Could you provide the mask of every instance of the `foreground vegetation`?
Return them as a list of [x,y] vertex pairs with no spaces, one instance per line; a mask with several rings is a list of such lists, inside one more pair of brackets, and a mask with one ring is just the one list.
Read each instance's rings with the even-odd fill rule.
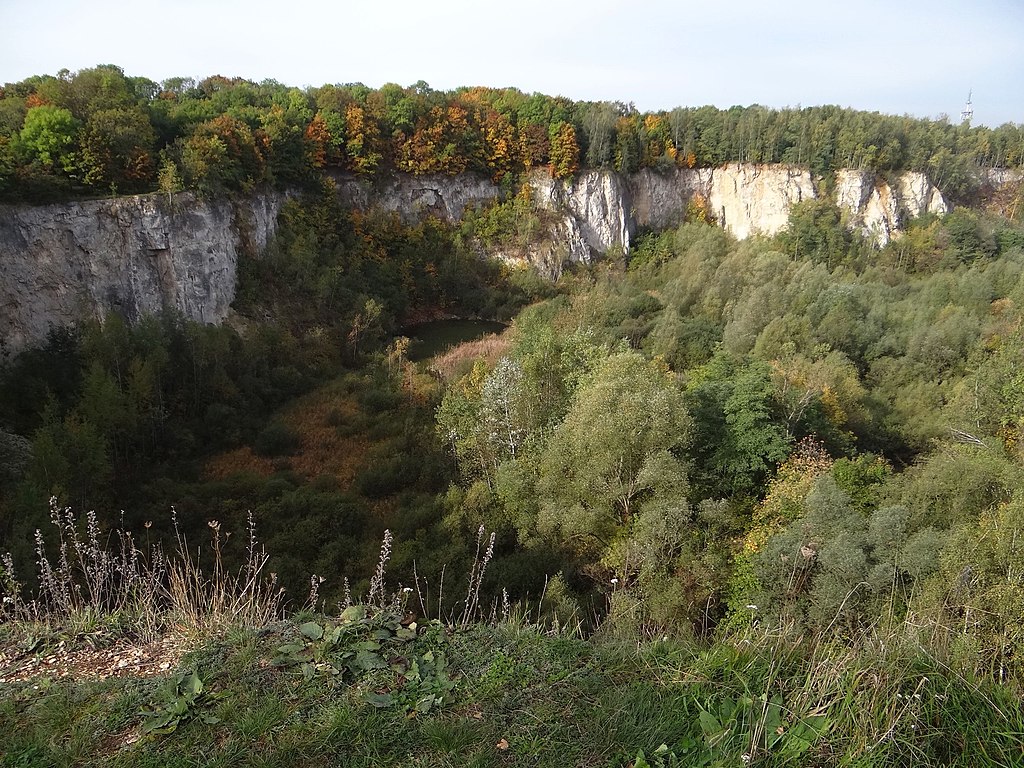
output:
[[276,625],[260,631],[237,631],[189,653],[179,670],[163,680],[113,679],[75,684],[43,680],[4,686],[0,720],[8,736],[0,754],[4,765],[191,766],[343,765],[734,766],[751,764],[769,766],[1018,766],[1024,737],[1024,714],[1019,699],[1004,688],[966,678],[904,648],[854,654],[840,647],[791,646],[784,642],[706,647],[668,642],[641,650],[550,635],[523,623],[451,629],[429,622],[404,639],[398,615],[350,613],[339,620],[307,615],[308,622]]
[[[146,766],[387,765],[825,766],[830,765],[1010,766],[1018,764],[1024,741],[1024,709],[1014,685],[998,685],[954,660],[925,653],[909,625],[851,646],[831,639],[807,640],[757,626],[714,643],[663,638],[650,644],[625,643],[613,623],[584,640],[577,626],[553,626],[542,601],[532,609],[501,603],[481,605],[478,593],[492,553],[480,545],[459,601],[462,609],[441,619],[422,616],[432,605],[418,580],[415,588],[389,589],[386,573],[393,541],[386,533],[365,603],[344,602],[332,616],[307,609],[283,621],[272,575],[261,572],[266,559],[250,532],[250,558],[237,574],[226,573],[219,556],[205,573],[185,548],[163,559],[137,551],[123,530],[118,552],[105,552],[89,522],[87,538],[80,538],[66,509],[53,515],[64,542],[58,563],[40,558],[41,595],[31,604],[5,600],[0,645],[7,663],[0,684],[0,723],[8,735],[0,749],[0,764],[7,766]],[[62,678],[60,659],[32,675],[18,674],[32,659],[52,651],[105,646],[118,636],[171,630],[191,650],[176,665],[162,664],[158,675],[96,676],[87,665]],[[219,553],[223,534],[212,525],[212,552]],[[318,605],[314,582],[308,605]]]

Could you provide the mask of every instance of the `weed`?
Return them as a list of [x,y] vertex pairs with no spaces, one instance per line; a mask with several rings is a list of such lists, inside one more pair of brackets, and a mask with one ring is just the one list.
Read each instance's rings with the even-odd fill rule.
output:
[[429,641],[421,641],[417,624],[403,622],[398,614],[357,605],[345,609],[336,621],[321,623],[310,621],[298,626],[295,635],[289,642],[279,646],[271,663],[276,667],[296,667],[307,681],[323,675],[339,684],[359,684],[363,700],[377,708],[397,707],[409,713],[426,713],[444,703],[456,686],[447,674],[447,663],[443,652],[428,647]]
[[464,601],[463,610],[460,617],[459,624],[464,627],[478,618],[480,589],[487,567],[493,556],[495,541],[495,533],[491,533],[485,550],[481,556],[481,550],[485,535],[485,529],[482,524],[478,530],[476,548],[470,574],[466,597]]
[[704,755],[710,762],[721,761],[739,752],[748,763],[765,754],[772,754],[784,760],[796,759],[809,750],[829,728],[828,718],[823,715],[799,717],[786,706],[781,696],[777,694],[770,698],[766,695],[755,698],[745,695],[720,699],[701,708],[698,715],[705,746]]
[[204,683],[196,671],[186,671],[178,674],[169,688],[165,689],[163,699],[155,704],[144,707],[140,713],[143,718],[142,731],[151,734],[169,734],[174,732],[181,723],[193,718],[198,718],[206,724],[214,724],[219,722],[219,718],[209,713],[201,712],[201,707],[216,699],[218,695],[207,691]]
[[[684,765],[676,755],[674,751],[670,750],[667,745],[663,743],[652,752],[649,761],[642,749],[638,752],[633,763],[633,768],[673,768]],[[693,763],[687,763],[689,766]]]
[[140,550],[132,533],[120,527],[111,534],[115,546],[107,548],[93,511],[86,513],[83,526],[70,509],[50,499],[51,521],[57,533],[56,558],[52,561],[42,531],[35,531],[35,546],[39,588],[34,599],[26,599],[23,586],[17,581],[10,555],[2,557],[0,618],[21,623],[34,634],[95,638],[109,633],[128,634],[144,642],[155,639],[169,626],[197,634],[215,633],[236,625],[254,627],[263,626],[280,617],[283,595],[273,575],[262,575],[269,558],[256,540],[254,520],[249,514],[246,559],[237,573],[228,572],[224,564],[223,545],[226,539],[217,521],[210,521],[212,562],[207,573],[200,564],[202,551],[193,552],[178,527],[173,508],[172,515],[178,550],[168,558],[158,543],[147,552]]

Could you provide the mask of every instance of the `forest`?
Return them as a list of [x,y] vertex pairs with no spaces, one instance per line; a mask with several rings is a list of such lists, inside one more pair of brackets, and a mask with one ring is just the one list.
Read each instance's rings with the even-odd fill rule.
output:
[[907,170],[924,171],[950,200],[967,200],[977,187],[977,169],[1024,166],[1024,130],[1013,123],[993,128],[851,110],[835,106],[777,109],[758,107],[680,107],[667,112],[641,113],[630,103],[576,102],[564,97],[477,86],[437,92],[422,81],[407,87],[389,83],[375,90],[358,83],[299,89],[270,80],[258,83],[232,77],[172,78],[160,83],[105,65],[82,70],[33,77],[0,87],[0,200],[40,202],[90,196],[189,189],[213,196],[269,183],[283,188],[311,185],[326,172],[342,171],[371,176],[388,172],[457,174],[469,171],[511,181],[525,169],[547,167],[555,177],[566,178],[583,168],[612,168],[626,174],[643,168],[714,167],[730,161],[803,165],[822,177],[838,169],[855,168],[882,174]]
[[[671,638],[717,652],[756,636],[862,652],[906,643],[955,676],[1021,688],[1024,633],[1024,229],[1013,205],[1008,216],[979,204],[979,169],[1024,164],[1024,127],[979,128],[823,106],[789,110],[686,108],[641,115],[629,105],[581,103],[508,89],[332,86],[303,90],[222,77],[154,83],[107,66],[5,85],[0,93],[0,196],[19,203],[157,190],[229,195],[271,184],[294,189],[266,252],[240,261],[235,323],[205,327],[169,313],[131,325],[117,316],[53,331],[44,346],[5,357],[0,368],[0,552],[0,584],[8,595],[40,589],[33,567],[63,549],[52,536],[65,506],[116,537],[129,530],[139,543],[206,540],[210,529],[236,532],[222,552],[228,568],[244,565],[251,523],[291,607],[327,611],[382,588],[374,570],[386,541],[390,579],[416,587],[422,613],[452,616],[475,579],[480,605],[524,606],[547,631],[574,625],[579,634],[639,646]],[[557,282],[479,256],[482,250],[529,237],[541,212],[518,190],[522,172],[539,166],[562,178],[585,168],[710,167],[727,161],[784,162],[807,166],[821,179],[840,168],[926,171],[957,206],[946,216],[923,215],[881,249],[850,230],[828,196],[795,204],[782,233],[737,241],[694,206],[679,228],[641,234],[628,253],[567,269]],[[329,174],[480,173],[505,181],[507,196],[452,223],[343,207]],[[487,318],[507,328],[422,361],[409,353],[416,320],[434,317]]]

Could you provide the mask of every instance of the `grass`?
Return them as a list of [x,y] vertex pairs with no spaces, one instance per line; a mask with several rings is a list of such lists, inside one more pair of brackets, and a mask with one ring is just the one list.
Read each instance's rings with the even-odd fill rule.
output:
[[40,545],[40,596],[32,602],[10,601],[0,635],[31,653],[46,652],[57,639],[74,646],[96,641],[96,625],[140,638],[187,622],[199,645],[162,676],[73,681],[38,673],[29,680],[0,684],[0,766],[611,766],[622,768],[685,766],[1015,766],[1024,764],[1024,708],[1017,687],[950,668],[915,645],[893,637],[857,646],[748,630],[746,634],[710,642],[624,642],[607,630],[588,640],[533,623],[520,608],[498,612],[481,605],[479,588],[494,545],[481,528],[466,594],[445,620],[414,621],[406,609],[420,601],[419,588],[391,592],[385,580],[393,540],[386,533],[366,603],[348,604],[338,616],[302,611],[284,620],[273,584],[260,576],[266,559],[250,528],[248,563],[236,573],[225,572],[219,554],[224,535],[213,522],[207,571],[182,540],[174,557],[142,556],[122,531],[113,554],[105,552],[91,517],[82,524],[55,506],[59,543],[53,563]]
[[[266,766],[270,765],[425,766],[790,766],[1019,766],[1024,748],[1024,709],[1010,688],[966,680],[915,655],[885,657],[804,645],[781,646],[688,645],[665,642],[638,648],[550,635],[537,626],[505,624],[451,628],[433,622],[399,635],[397,614],[369,608],[359,619],[317,616],[315,622],[293,621],[219,636],[185,658],[169,681],[193,671],[203,680],[204,691],[171,733],[145,733],[145,711],[167,705],[168,681],[110,680],[77,684],[37,682],[6,686],[0,697],[0,729],[10,737],[0,753],[3,766]],[[412,683],[411,659],[446,658],[446,673],[454,684],[428,712],[416,709],[421,683]],[[309,672],[300,660],[281,662],[281,649],[310,633],[311,622],[328,632],[347,626],[345,638],[325,651],[324,640],[305,639],[303,647],[325,665]],[[341,674],[327,672],[332,661],[385,635],[382,646],[392,654],[387,667],[342,663]]]
[[490,334],[475,340],[461,343],[433,357],[429,365],[444,381],[453,381],[470,370],[476,360],[481,359],[492,365],[503,355],[507,352],[512,342],[504,335]]

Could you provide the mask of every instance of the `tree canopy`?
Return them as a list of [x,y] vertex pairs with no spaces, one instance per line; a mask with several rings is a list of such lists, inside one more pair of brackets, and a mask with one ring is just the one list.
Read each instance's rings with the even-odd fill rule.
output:
[[103,65],[78,71],[36,76],[0,87],[0,193],[8,199],[33,201],[102,193],[156,190],[159,169],[174,166],[187,187],[210,193],[241,190],[256,184],[302,185],[327,172],[345,171],[366,175],[395,171],[417,174],[476,172],[500,180],[532,168],[547,167],[554,177],[566,178],[585,168],[609,168],[628,173],[644,168],[713,167],[730,161],[803,165],[822,178],[843,167],[882,173],[913,170],[926,172],[951,199],[966,199],[977,187],[977,169],[1024,165],[1024,132],[1019,125],[974,128],[949,122],[863,112],[832,106],[774,109],[753,105],[722,110],[711,107],[680,107],[666,112],[640,113],[631,104],[577,101],[507,88],[463,87],[444,93],[421,82],[405,87],[390,82],[375,90],[356,82],[298,89],[269,79],[259,83],[236,77],[170,78],[161,83],[128,75],[114,65]]

